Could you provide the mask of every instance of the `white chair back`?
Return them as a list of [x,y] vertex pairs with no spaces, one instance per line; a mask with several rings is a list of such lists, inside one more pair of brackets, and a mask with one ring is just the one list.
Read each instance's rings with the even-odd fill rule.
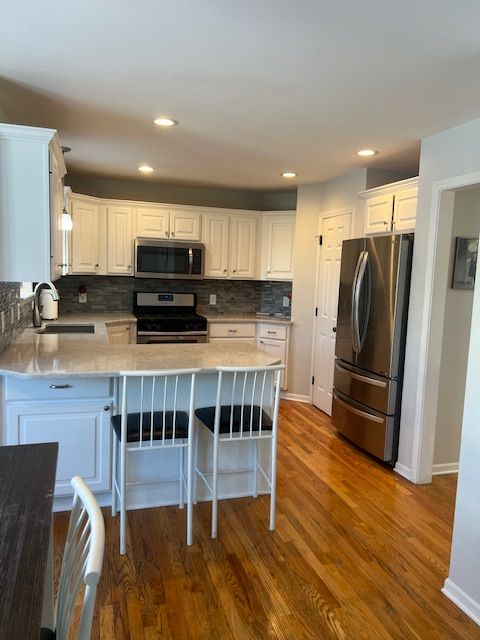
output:
[[90,490],[79,476],[75,476],[71,482],[75,492],[61,568],[56,609],[55,624],[56,640],[68,640],[74,610],[82,585],[84,586],[84,593],[78,631],[76,635],[77,640],[88,640],[90,637],[97,585],[101,574],[105,543],[105,533],[103,516],[95,498]]
[[[215,419],[215,432],[218,433],[220,426],[221,408],[230,405],[228,434],[222,431],[222,440],[261,438],[272,438],[272,432],[277,430],[281,382],[281,378],[286,365],[274,365],[266,367],[218,367],[218,380]],[[243,428],[235,429],[235,423],[239,420]],[[271,379],[273,375],[273,386]]]
[[[138,414],[138,439],[134,444],[129,441],[127,445],[129,450],[151,448],[170,448],[187,446],[192,430],[195,376],[199,369],[185,369],[185,370],[121,373],[122,378],[121,421],[121,442],[127,442],[127,426],[130,413],[130,420],[133,413]],[[187,385],[187,390],[181,394],[182,398],[188,398],[188,405],[179,405],[179,394],[182,383]],[[190,418],[187,425],[181,422],[183,412],[188,413]]]

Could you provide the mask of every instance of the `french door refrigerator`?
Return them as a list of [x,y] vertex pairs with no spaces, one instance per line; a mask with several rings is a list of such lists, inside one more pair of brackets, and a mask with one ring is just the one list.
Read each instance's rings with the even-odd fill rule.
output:
[[360,447],[393,466],[397,458],[404,354],[413,244],[413,234],[398,234],[343,241],[340,276],[332,417],[332,424],[342,434]]

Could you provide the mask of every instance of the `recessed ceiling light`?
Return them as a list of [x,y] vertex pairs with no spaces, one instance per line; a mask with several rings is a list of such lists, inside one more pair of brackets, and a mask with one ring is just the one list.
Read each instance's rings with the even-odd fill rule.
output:
[[146,165],[140,165],[138,168],[139,171],[146,174],[152,173],[154,171],[153,167]]
[[379,152],[375,150],[371,149],[362,149],[357,152],[357,156],[358,155],[362,157],[370,157],[378,154]]
[[281,173],[281,176],[285,178],[293,178],[297,176],[298,174],[295,172],[290,171],[286,171]]
[[180,123],[176,120],[172,119],[168,117],[159,117],[154,120],[154,122],[157,126],[166,127],[172,127],[177,125]]

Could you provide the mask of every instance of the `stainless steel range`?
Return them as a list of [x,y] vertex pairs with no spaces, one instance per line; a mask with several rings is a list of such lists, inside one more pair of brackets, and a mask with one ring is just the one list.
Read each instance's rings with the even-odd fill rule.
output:
[[202,343],[207,342],[207,322],[206,318],[196,313],[196,293],[187,293],[135,292],[133,312],[137,319],[137,343],[144,344],[193,343]]

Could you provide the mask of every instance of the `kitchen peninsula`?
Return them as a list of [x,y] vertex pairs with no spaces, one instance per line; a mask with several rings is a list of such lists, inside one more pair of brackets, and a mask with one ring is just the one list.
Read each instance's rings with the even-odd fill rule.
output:
[[[59,441],[59,453],[55,491],[55,510],[70,509],[71,497],[70,478],[77,473],[83,476],[102,506],[110,503],[111,430],[109,417],[118,412],[117,381],[120,372],[167,370],[182,368],[198,368],[202,372],[197,377],[196,406],[212,406],[215,402],[216,380],[215,366],[265,366],[278,363],[278,359],[245,342],[230,341],[201,344],[177,344],[155,345],[129,344],[122,345],[108,344],[107,325],[108,321],[132,320],[128,314],[121,318],[117,315],[85,315],[76,325],[93,327],[93,333],[41,333],[32,328],[26,328],[0,356],[3,404],[1,442],[8,445]],[[161,461],[149,451],[141,451],[131,469],[131,480],[146,479],[152,484],[132,487],[128,497],[129,508],[137,508],[177,503],[176,456],[170,451],[155,452],[163,456]],[[250,457],[252,453],[247,442],[232,448],[231,454],[223,457],[220,478],[220,497],[249,495],[251,491]],[[208,465],[210,440],[207,436],[200,444],[204,463]],[[60,325],[73,324],[69,318],[56,323]]]

